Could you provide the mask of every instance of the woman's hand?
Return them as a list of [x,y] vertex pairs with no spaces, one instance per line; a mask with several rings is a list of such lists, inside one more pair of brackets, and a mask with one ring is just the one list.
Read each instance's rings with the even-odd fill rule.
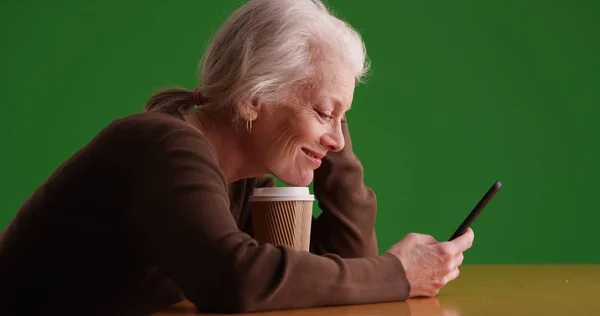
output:
[[463,263],[463,252],[471,247],[474,239],[474,233],[470,227],[465,233],[452,241],[444,242],[437,242],[432,236],[428,235],[413,233],[409,234],[387,251],[397,257],[402,263],[406,272],[406,275],[411,287],[410,297],[431,297],[437,295],[440,289],[450,281],[458,277],[459,273],[458,267]]

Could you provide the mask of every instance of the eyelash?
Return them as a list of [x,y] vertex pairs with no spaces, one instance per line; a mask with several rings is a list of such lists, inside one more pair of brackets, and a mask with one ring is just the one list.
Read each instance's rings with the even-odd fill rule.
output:
[[[315,111],[322,119],[330,121],[334,119],[335,117],[332,115],[326,113],[322,111],[315,109]],[[343,116],[341,120],[339,121],[342,123],[346,123],[346,116]]]
[[320,111],[318,111],[318,114],[323,118],[328,120],[332,120],[333,118],[333,116]]
[[[318,111],[317,112],[322,118],[330,121],[334,119],[335,118],[331,115],[325,114],[324,112]],[[344,118],[343,118],[339,121],[342,123],[346,123],[348,121]]]

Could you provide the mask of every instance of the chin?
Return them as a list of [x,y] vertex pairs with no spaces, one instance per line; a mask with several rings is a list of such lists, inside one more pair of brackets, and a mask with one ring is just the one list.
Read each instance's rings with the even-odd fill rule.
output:
[[278,179],[287,185],[292,186],[296,186],[300,187],[309,186],[313,180],[314,174],[312,170],[309,172],[305,172],[298,174],[288,174],[280,176],[276,175]]

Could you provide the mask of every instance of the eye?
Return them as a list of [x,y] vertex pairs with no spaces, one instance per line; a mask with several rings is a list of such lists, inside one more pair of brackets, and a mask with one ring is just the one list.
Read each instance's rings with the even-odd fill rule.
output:
[[332,115],[321,111],[317,111],[317,112],[321,118],[328,120],[334,119]]

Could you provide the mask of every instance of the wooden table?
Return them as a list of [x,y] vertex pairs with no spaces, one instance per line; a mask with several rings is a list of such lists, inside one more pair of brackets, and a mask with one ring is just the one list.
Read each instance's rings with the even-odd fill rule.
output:
[[[372,315],[384,316],[388,315],[401,316],[407,315],[418,316],[434,315],[438,316],[505,315],[589,315],[600,316],[600,265],[466,265],[461,268],[461,276],[443,288],[435,298],[412,299],[402,302],[317,308],[257,313],[251,315],[289,316],[308,315],[329,316],[342,315],[349,316]],[[191,303],[184,302],[164,311],[152,315],[157,316],[215,315],[218,314],[198,314]]]

